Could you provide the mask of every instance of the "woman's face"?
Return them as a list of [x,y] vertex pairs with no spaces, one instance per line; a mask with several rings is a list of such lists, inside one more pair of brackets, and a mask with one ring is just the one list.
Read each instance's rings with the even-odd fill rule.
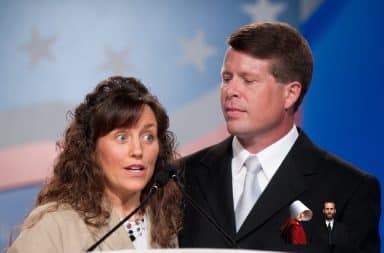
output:
[[98,139],[96,146],[96,158],[103,171],[105,176],[106,190],[107,196],[124,201],[134,198],[139,199],[141,192],[153,175],[155,166],[159,151],[159,145],[157,131],[158,128],[156,119],[152,110],[149,106],[145,105],[141,116],[136,124],[129,128],[124,128],[114,129],[106,135]]

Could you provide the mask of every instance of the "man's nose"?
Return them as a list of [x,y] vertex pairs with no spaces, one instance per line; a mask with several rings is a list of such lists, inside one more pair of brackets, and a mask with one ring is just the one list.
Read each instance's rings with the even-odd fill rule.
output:
[[234,79],[233,79],[229,81],[224,85],[223,86],[224,91],[226,95],[226,97],[238,97],[239,95],[239,82]]

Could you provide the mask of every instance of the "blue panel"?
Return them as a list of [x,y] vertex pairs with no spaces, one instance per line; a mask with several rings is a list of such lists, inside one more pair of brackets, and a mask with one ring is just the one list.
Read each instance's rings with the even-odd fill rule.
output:
[[11,231],[17,231],[23,220],[32,208],[35,202],[37,194],[42,186],[40,185],[33,186],[20,188],[14,190],[4,191],[0,192],[0,201],[1,205],[0,212],[0,252],[2,251],[1,249],[5,248],[8,244],[11,233]]
[[[305,28],[313,48],[315,60],[315,73],[312,86],[305,100],[304,115],[304,128],[316,143],[366,171],[371,173],[378,177],[383,187],[384,183],[384,173],[383,150],[384,136],[383,132],[384,126],[383,101],[384,88],[383,81],[384,53],[384,17],[383,13],[384,7],[384,1],[362,1],[354,0],[345,2],[344,6],[336,6],[338,13],[330,16],[331,20],[325,24],[326,16],[316,16]],[[323,26],[314,37],[311,37],[311,29],[316,29],[316,20]],[[332,11],[332,5],[334,1],[328,1],[322,10],[324,13]],[[384,234],[383,226],[380,226],[382,235]]]

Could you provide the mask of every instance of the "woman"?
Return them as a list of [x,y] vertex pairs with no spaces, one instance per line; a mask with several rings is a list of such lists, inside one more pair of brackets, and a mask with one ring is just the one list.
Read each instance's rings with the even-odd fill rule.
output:
[[[8,250],[9,253],[18,252],[80,252],[86,250],[139,205],[142,199],[146,197],[153,182],[154,174],[164,169],[166,165],[175,159],[175,145],[172,133],[168,130],[169,120],[163,107],[141,82],[134,78],[111,77],[98,85],[76,109],[71,122],[65,133],[64,140],[57,144],[61,151],[54,166],[53,175],[43,187],[38,196],[36,205],[25,221],[19,236]],[[181,226],[181,195],[174,182],[170,182],[151,196],[148,204],[98,246],[95,250],[109,250],[141,248],[177,247],[176,235]]]

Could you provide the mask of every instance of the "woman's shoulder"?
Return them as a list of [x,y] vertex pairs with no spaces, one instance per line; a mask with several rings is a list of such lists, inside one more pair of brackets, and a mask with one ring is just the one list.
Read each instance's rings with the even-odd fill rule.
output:
[[71,206],[71,205],[64,203],[62,203],[64,204],[53,201],[51,202],[50,202],[36,206],[32,211],[32,213],[37,212],[41,212],[54,210],[63,211],[71,210],[74,211],[74,210]]
[[[25,221],[18,237],[13,243],[8,252],[68,252],[72,251],[75,252],[83,246],[82,244],[86,243],[90,244],[92,241],[85,223],[72,207],[64,205],[59,205],[56,203],[48,203],[35,207],[28,216]],[[67,242],[74,242],[71,244],[67,244]]]
[[31,220],[32,221],[34,220],[39,221],[37,220],[53,219],[58,221],[63,220],[77,220],[81,219],[79,215],[70,205],[66,204],[59,204],[55,202],[51,202],[35,207],[27,217],[27,221]]

